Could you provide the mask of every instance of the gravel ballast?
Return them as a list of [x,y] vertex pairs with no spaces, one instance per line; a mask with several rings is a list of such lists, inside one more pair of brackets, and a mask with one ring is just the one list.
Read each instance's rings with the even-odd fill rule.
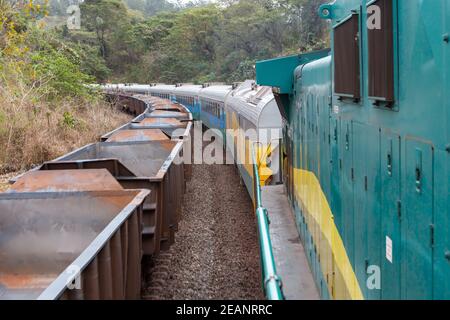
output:
[[187,184],[187,189],[184,199],[182,217],[176,237],[176,242],[168,252],[160,254],[157,258],[147,261],[144,265],[144,282],[143,299],[265,299],[262,292],[259,266],[260,262],[258,246],[256,223],[251,200],[244,185],[240,180],[236,167],[232,165],[204,165],[193,165],[192,178]]

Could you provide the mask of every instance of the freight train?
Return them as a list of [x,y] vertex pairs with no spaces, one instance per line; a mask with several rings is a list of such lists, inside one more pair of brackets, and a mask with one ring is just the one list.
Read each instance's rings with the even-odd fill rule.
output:
[[181,153],[189,138],[192,125],[192,115],[185,107],[167,100],[148,96],[134,97],[119,95],[109,95],[125,112],[139,115],[129,123],[103,136],[100,142],[88,145],[39,166],[12,180],[13,184],[7,192],[0,194],[0,224],[2,228],[0,236],[0,299],[139,299],[141,295],[141,264],[143,257],[153,257],[166,250],[174,243],[181,212],[182,199],[186,181],[190,176],[190,165],[182,162]]

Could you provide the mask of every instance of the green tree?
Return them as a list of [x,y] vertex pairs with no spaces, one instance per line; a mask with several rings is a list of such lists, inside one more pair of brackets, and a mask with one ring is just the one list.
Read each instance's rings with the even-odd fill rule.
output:
[[127,6],[131,9],[140,11],[144,13],[148,16],[153,16],[161,12],[166,12],[175,11],[179,9],[179,7],[170,2],[163,0],[125,0]]
[[95,32],[98,42],[101,56],[106,59],[109,55],[109,43],[114,36],[125,26],[129,23],[129,19],[127,9],[123,2],[120,0],[87,0],[80,5],[83,26],[89,31]]
[[[67,43],[76,43],[80,53],[82,70],[96,77],[97,80],[144,82],[172,82],[237,81],[254,76],[254,64],[257,60],[321,48],[327,45],[325,28],[326,24],[317,15],[318,6],[324,1],[317,0],[223,0],[218,4],[206,4],[201,0],[175,5],[165,0],[87,0],[81,5],[82,13],[82,30],[78,31],[62,29],[61,33],[65,38]],[[98,55],[91,55],[98,50]]]
[[204,7],[188,9],[177,14],[169,33],[162,40],[161,52],[157,55],[155,62],[155,68],[150,68],[153,72],[152,76],[159,76],[166,81],[185,81],[194,80],[197,76],[209,74],[214,71],[214,63],[216,56],[216,48],[218,21],[220,18],[220,9],[214,5]]

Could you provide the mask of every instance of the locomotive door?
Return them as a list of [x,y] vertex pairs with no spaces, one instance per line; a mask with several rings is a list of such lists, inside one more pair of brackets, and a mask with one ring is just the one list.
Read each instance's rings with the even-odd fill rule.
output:
[[[308,109],[311,126],[310,131],[310,147],[309,151],[310,155],[310,170],[318,181],[320,181],[319,167],[320,157],[319,122],[319,102],[320,96],[318,95],[311,94],[310,104]],[[322,235],[321,233],[320,224],[312,221],[310,229],[314,241],[312,249],[312,254],[314,258],[312,263],[316,280],[319,285],[319,289],[322,293],[324,285],[324,282],[322,278],[321,262],[323,261],[320,255],[320,247]],[[321,222],[321,211],[316,209],[315,215]],[[311,192],[319,192],[318,189]]]
[[[300,138],[301,149],[300,156],[300,170],[307,170],[307,141],[306,137],[307,133],[306,122],[306,112],[307,96],[303,94],[301,101],[301,105],[299,114]],[[308,242],[306,222],[306,217],[304,212],[302,219],[303,235],[303,240],[305,244],[306,249]],[[306,183],[304,182],[302,176],[299,180],[298,188],[302,188],[302,184]]]
[[293,192],[292,171],[293,173],[292,166],[292,159],[293,161],[292,149],[293,145],[292,140],[292,128],[289,126],[286,127],[285,144],[286,148],[285,161],[285,165],[286,169],[284,170],[285,174],[285,178],[287,191],[289,200],[290,200],[292,204],[294,201],[293,194],[292,190]]
[[[366,201],[368,230],[367,235],[367,257],[365,261],[365,266],[367,274],[368,286],[368,292],[367,299],[381,299],[380,281],[381,249],[381,228],[380,199],[382,191],[380,191],[380,131],[378,127],[368,125],[365,131],[366,140],[365,150],[367,161],[365,165],[365,176],[359,181],[363,181],[366,194],[367,194]],[[361,244],[355,240],[355,247]],[[356,162],[353,164],[356,166]]]
[[[297,143],[296,148],[298,149],[297,160],[297,165],[296,169],[300,171],[303,170],[303,159],[302,161],[304,145],[303,132],[303,98],[299,100],[299,107],[295,119],[297,131],[296,132]],[[305,222],[304,211],[303,214],[299,215],[297,219],[298,219],[297,223],[299,227],[300,235],[303,242],[307,241],[306,240],[306,227]],[[302,182],[300,174],[299,173],[295,183],[295,187],[298,191]],[[301,206],[301,202],[300,199],[297,199],[298,206]],[[298,194],[296,190],[296,192],[296,197]]]
[[402,239],[402,298],[409,299],[432,299],[432,285],[434,233],[433,214],[433,167],[434,149],[432,145],[411,138],[407,138],[405,148],[405,164],[403,174],[403,204],[404,208],[402,216]]
[[[330,109],[327,95],[323,95],[318,98],[318,135],[317,140],[319,151],[318,167],[319,179],[322,191],[328,202],[330,199]],[[329,246],[327,238],[331,240],[332,236],[331,228],[329,226],[331,222],[326,215],[321,218],[323,225],[322,230],[319,230],[320,246],[320,264],[324,274],[324,280],[321,289],[322,296],[329,296],[329,287],[332,282],[332,252]]]
[[354,204],[354,226],[355,248],[355,260],[354,269],[361,288],[364,295],[366,298],[368,295],[368,288],[365,284],[367,279],[367,267],[366,265],[368,250],[367,246],[368,242],[368,208],[367,204],[368,193],[366,187],[366,179],[367,163],[369,159],[367,142],[367,125],[355,122],[353,124],[353,151],[354,157],[359,160],[355,162],[354,175],[354,191],[355,193],[353,198]]
[[354,221],[353,198],[353,177],[354,173],[353,162],[353,151],[352,121],[341,119],[340,151],[339,167],[341,174],[341,189],[340,187],[341,195],[341,205],[342,223],[340,231],[349,259],[354,266]]
[[334,218],[334,221],[339,231],[342,227],[341,216],[341,212],[340,189],[340,181],[339,158],[339,152],[340,130],[339,119],[332,116],[330,119],[331,136],[330,143],[330,156],[331,160],[330,165],[330,170],[331,174],[330,181],[330,192],[331,196],[329,201]]
[[[330,115],[330,190],[330,197],[329,202],[334,219],[334,222],[339,232],[342,230],[341,214],[340,181],[339,158],[340,127],[339,120],[335,114]],[[332,291],[331,293],[333,298],[337,297],[342,298],[345,296],[345,292],[341,288],[345,286],[343,281],[339,274],[333,259],[332,261],[333,275],[331,282]]]
[[[301,170],[302,145],[301,128],[301,102],[296,102],[295,106],[296,106],[295,112],[292,116],[292,123],[294,128],[293,135],[293,144],[294,152],[295,156],[293,165],[294,169],[294,179],[293,184],[294,192],[294,196],[296,200],[296,205],[300,205],[300,199],[298,199],[299,194],[298,192],[300,183],[300,179],[299,170]],[[297,100],[300,97],[296,97]]]
[[401,298],[400,286],[401,262],[401,221],[400,182],[401,175],[400,170],[400,154],[401,140],[399,135],[383,131],[381,137],[381,185],[382,190],[381,195],[381,214],[382,224],[381,231],[382,254],[381,261],[381,281],[382,299],[396,300]]
[[285,183],[286,191],[288,194],[288,134],[287,132],[288,128],[285,124],[283,127],[283,132],[282,151],[281,155],[282,167],[282,174],[283,180]]
[[289,188],[291,197],[295,202],[295,194],[294,189],[295,191],[294,182],[294,164],[295,166],[294,159],[294,139],[292,130],[290,127],[289,131],[290,135],[289,140]]
[[320,144],[320,165],[319,170],[321,186],[323,191],[326,197],[329,202],[330,196],[330,145],[331,141],[330,130],[330,109],[328,103],[328,97],[322,96],[322,105],[319,112],[320,124],[320,138],[319,136]]

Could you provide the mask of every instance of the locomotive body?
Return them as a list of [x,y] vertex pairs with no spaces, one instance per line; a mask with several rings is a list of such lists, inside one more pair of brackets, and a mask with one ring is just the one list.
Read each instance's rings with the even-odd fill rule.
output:
[[446,1],[394,0],[362,1],[358,0],[339,0],[320,7],[320,16],[331,21],[331,51],[265,61],[257,63],[257,83],[272,86],[284,120],[284,162],[285,182],[297,220],[298,228],[323,297],[344,299],[450,299],[450,239],[448,231],[450,226],[450,111],[448,74],[450,3]]

